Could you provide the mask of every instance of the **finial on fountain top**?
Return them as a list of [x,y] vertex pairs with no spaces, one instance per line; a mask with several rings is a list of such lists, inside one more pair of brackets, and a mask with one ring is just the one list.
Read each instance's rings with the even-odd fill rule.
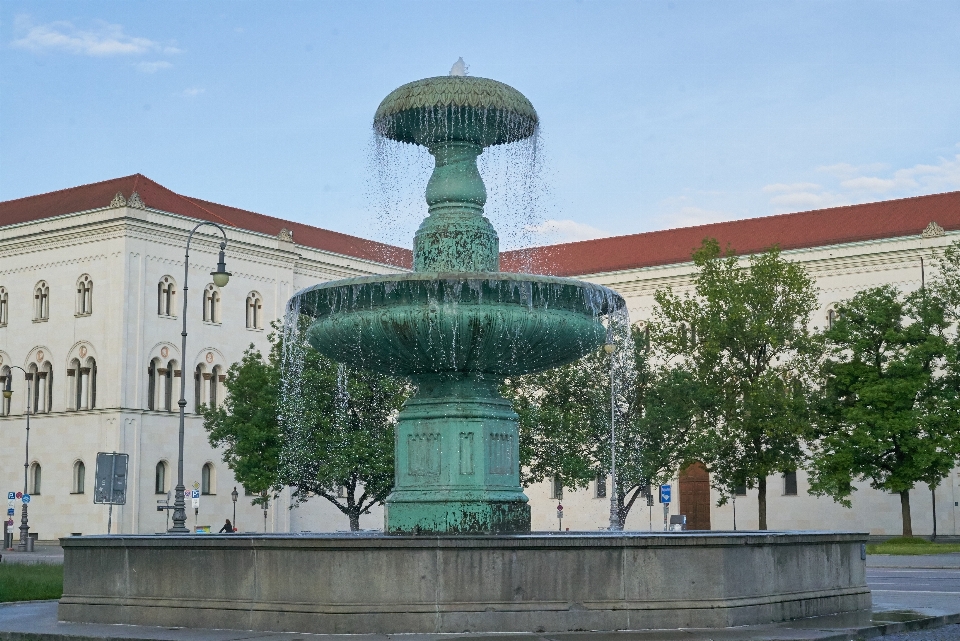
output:
[[464,61],[462,57],[458,57],[458,59],[453,65],[449,73],[449,76],[456,76],[460,77],[468,75],[468,68]]

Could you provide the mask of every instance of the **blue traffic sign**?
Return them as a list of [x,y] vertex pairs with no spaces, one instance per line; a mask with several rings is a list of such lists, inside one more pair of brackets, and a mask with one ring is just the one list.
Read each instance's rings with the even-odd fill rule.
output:
[[15,513],[15,509],[13,508],[8,508],[7,511],[7,515],[9,516],[13,516]]
[[16,498],[16,492],[8,492],[8,500],[12,500]]
[[29,494],[24,494],[21,499],[22,503],[26,504],[30,503],[31,498]]
[[200,491],[195,489],[191,491],[191,498],[194,499],[199,499],[200,497]]
[[671,501],[671,485],[660,485],[660,503],[665,503],[669,504]]

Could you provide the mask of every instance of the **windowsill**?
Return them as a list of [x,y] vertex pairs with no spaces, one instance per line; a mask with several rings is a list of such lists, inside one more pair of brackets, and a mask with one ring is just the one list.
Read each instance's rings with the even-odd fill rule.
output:
[[159,318],[176,320],[178,316],[172,315],[158,314]]
[[84,313],[75,313],[75,317],[77,318],[82,317],[88,317],[92,315],[92,312],[88,312]]
[[0,329],[5,328],[7,327],[7,323],[0,323]]
[[264,328],[260,327],[261,328],[253,327],[249,327],[245,328],[249,331],[251,331],[262,332]]
[[32,323],[40,323],[47,322],[48,320],[48,318],[42,318],[40,319],[33,319]]
[[85,492],[81,492],[70,492],[70,495],[79,495],[81,496],[85,494]]
[[203,324],[207,325],[216,326],[222,326],[222,322],[208,321],[203,321]]

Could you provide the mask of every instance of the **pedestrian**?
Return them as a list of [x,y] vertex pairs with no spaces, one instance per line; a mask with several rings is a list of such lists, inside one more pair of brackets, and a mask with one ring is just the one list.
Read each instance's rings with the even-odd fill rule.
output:
[[233,524],[232,526],[230,519],[226,519],[224,526],[220,529],[219,533],[225,533],[223,532],[232,533],[234,532]]

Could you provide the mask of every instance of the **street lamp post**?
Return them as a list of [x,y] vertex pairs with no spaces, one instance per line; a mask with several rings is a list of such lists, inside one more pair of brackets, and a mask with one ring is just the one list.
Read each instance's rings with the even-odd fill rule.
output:
[[267,521],[269,501],[266,491],[263,491],[263,506],[264,528],[264,533],[267,533]]
[[236,485],[231,494],[233,505],[233,519],[232,523],[234,531],[238,531],[236,520],[236,504],[239,496],[237,490]]
[[613,531],[622,531],[619,514],[616,468],[616,442],[615,419],[615,401],[614,358],[616,347],[612,339],[602,347],[610,357],[610,404],[611,418],[610,425],[611,463],[611,485],[610,504],[609,529]]
[[[27,396],[26,419],[26,437],[24,471],[24,481],[23,494],[28,495],[29,440],[30,426],[31,404],[30,394],[28,392]],[[20,531],[20,539],[18,545],[18,551],[27,551],[28,547],[29,530],[28,519],[28,506],[27,502],[22,502],[22,507]],[[3,391],[3,398],[10,399],[13,393],[11,384],[12,376],[7,378],[6,387]],[[27,373],[23,368],[16,365],[10,367],[21,370],[26,378]]]
[[[173,514],[174,526],[167,532],[177,534],[186,534],[190,531],[186,528],[185,495],[183,464],[185,416],[186,401],[185,396],[185,385],[186,377],[181,374],[179,409],[178,475],[178,481],[175,491],[175,500]],[[209,225],[216,227],[221,233],[224,239],[220,244],[219,258],[217,268],[211,275],[217,287],[224,287],[229,280],[230,274],[225,270],[224,253],[227,241],[225,232],[221,226],[212,222],[205,221],[197,224],[189,234],[186,246],[185,257],[183,292],[182,333],[181,359],[186,359],[187,319],[187,303],[189,264],[189,253],[190,243],[195,232],[202,226]]]

